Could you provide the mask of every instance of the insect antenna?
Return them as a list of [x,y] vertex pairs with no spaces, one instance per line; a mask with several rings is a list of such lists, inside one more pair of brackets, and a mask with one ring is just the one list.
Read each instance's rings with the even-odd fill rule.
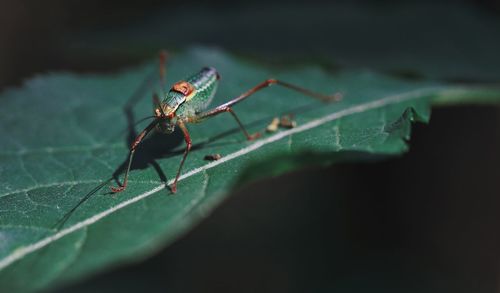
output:
[[64,225],[71,216],[73,213],[75,211],[85,202],[93,195],[102,188],[110,182],[113,178],[112,177],[104,181],[89,192],[70,210],[53,226],[52,225],[52,230],[54,230],[59,231]]

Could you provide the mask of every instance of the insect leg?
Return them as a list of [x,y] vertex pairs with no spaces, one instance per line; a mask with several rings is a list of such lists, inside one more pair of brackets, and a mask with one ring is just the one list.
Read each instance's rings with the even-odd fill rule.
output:
[[[155,93],[154,92],[152,99],[153,106],[153,110],[156,116],[156,109],[158,109],[162,112],[163,112],[163,109],[162,109],[160,100],[157,94]],[[164,113],[160,113],[163,114],[165,114]]]
[[159,107],[160,105],[160,100],[157,94],[155,92],[153,95],[153,103],[154,107]]
[[167,51],[163,50],[161,50],[159,56],[160,61],[159,64],[159,70],[161,87],[163,96],[165,96],[166,91],[165,90],[165,86],[166,66],[166,61],[168,57],[168,55]]
[[199,114],[194,117],[188,118],[188,122],[195,123],[207,118],[226,112],[229,112],[234,118],[238,124],[240,128],[248,140],[252,140],[257,138],[260,137],[260,133],[255,133],[251,135],[247,131],[242,123],[239,119],[236,114],[232,108],[228,106],[227,106],[222,107],[220,106],[213,109]]
[[256,133],[251,135],[247,132],[245,128],[235,113],[231,106],[243,100],[258,91],[268,87],[272,85],[276,84],[301,93],[308,96],[318,99],[325,102],[337,101],[341,99],[341,94],[328,95],[320,94],[298,86],[275,79],[268,79],[263,82],[252,88],[246,92],[235,98],[211,110],[206,111],[199,114],[194,117],[188,118],[188,122],[192,122],[194,123],[209,117],[217,115],[224,112],[228,112],[232,114],[236,121],[248,140],[252,140],[256,138],[260,137],[260,133]]
[[342,97],[340,93],[336,93],[332,95],[328,95],[317,93],[301,87],[275,79],[268,79],[263,82],[252,88],[246,92],[235,98],[221,105],[216,108],[223,108],[231,106],[243,100],[258,91],[268,87],[272,85],[279,85],[284,87],[301,93],[307,96],[320,100],[324,102],[328,102],[339,101]]
[[126,186],[127,186],[128,178],[129,173],[133,159],[133,157],[137,147],[143,140],[150,131],[155,127],[158,122],[158,120],[156,120],[152,122],[138,135],[134,141],[131,146],[129,155],[127,168],[125,174],[124,180],[122,185],[117,187],[111,187],[112,192],[115,193],[125,190]]
[[174,181],[171,187],[172,192],[175,193],[176,191],[177,182],[179,178],[183,165],[190,150],[192,145],[191,139],[187,128],[184,123],[180,118],[177,123],[177,124],[182,131],[185,139],[186,144],[186,148],[184,152],[184,154]]
[[[165,85],[166,65],[166,60],[168,56],[168,52],[164,50],[161,50],[159,56],[160,61],[159,64],[159,70],[160,80],[162,95],[164,98],[166,95]],[[155,92],[153,95],[153,102],[154,112],[157,109],[164,115],[160,100],[157,94]]]

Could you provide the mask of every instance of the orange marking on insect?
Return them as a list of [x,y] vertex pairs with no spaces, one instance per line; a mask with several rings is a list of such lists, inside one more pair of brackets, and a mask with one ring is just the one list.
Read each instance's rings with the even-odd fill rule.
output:
[[194,86],[190,83],[185,81],[179,81],[173,85],[172,90],[183,94],[184,96],[188,96],[195,91],[195,90]]

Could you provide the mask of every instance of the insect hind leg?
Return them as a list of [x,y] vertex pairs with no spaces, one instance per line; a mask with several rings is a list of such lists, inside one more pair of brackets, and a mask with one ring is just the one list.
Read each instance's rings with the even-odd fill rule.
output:
[[253,140],[260,137],[262,135],[258,132],[250,135],[232,108],[228,106],[220,107],[220,106],[213,109],[199,114],[194,117],[188,118],[188,122],[192,123],[196,123],[204,119],[215,116],[222,113],[229,112],[236,121],[238,124],[240,128],[248,140]]
[[193,117],[188,118],[188,122],[195,123],[200,121],[209,117],[215,116],[221,113],[228,112],[232,115],[249,141],[260,137],[260,133],[257,133],[250,135],[235,113],[231,106],[249,97],[258,91],[273,85],[278,85],[301,93],[307,96],[326,102],[338,101],[341,99],[341,95],[337,93],[333,95],[327,95],[319,93],[285,82],[275,79],[267,79],[239,96],[213,109],[201,113]]

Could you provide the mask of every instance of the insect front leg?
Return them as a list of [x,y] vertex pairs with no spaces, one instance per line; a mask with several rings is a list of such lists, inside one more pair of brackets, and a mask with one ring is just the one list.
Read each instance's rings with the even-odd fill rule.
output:
[[152,129],[157,125],[158,121],[156,120],[155,120],[146,127],[136,138],[132,144],[130,150],[127,167],[125,174],[124,180],[122,185],[117,187],[111,187],[111,189],[113,193],[117,193],[122,191],[126,189],[128,178],[129,173],[135,152],[137,147],[143,140]]
[[160,61],[159,64],[159,69],[161,88],[163,96],[165,96],[166,91],[165,90],[165,85],[166,67],[166,63],[168,56],[168,52],[164,50],[161,50],[159,56]]
[[[155,109],[159,109],[159,111],[162,111],[161,102],[157,94],[155,93],[154,92],[152,99],[153,107],[153,111],[156,116],[158,116],[158,113],[156,113],[157,110]],[[165,113],[160,113],[163,114]]]
[[192,145],[191,139],[187,128],[184,122],[180,119],[178,119],[177,124],[183,133],[185,140],[186,144],[186,148],[184,152],[184,154],[174,181],[172,185],[171,186],[171,192],[176,193],[177,186],[177,182],[179,178],[183,165],[190,150]]

